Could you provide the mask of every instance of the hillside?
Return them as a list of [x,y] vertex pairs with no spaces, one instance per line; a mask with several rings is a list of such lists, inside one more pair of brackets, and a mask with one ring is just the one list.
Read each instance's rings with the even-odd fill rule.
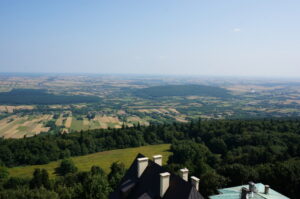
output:
[[98,102],[100,98],[93,96],[89,96],[75,95],[69,96],[71,95],[57,95],[51,94],[46,92],[46,90],[40,89],[14,89],[9,92],[4,92],[0,93],[0,104],[18,105],[22,104],[23,105],[28,105],[32,104],[36,105],[57,104],[83,103]]
[[[160,145],[152,145],[140,147],[122,149],[100,152],[82,156],[75,157],[71,158],[80,171],[89,171],[91,167],[95,165],[99,166],[104,169],[105,172],[108,173],[110,169],[111,164],[114,162],[119,161],[124,163],[126,167],[129,167],[132,162],[138,153],[141,153],[150,158],[154,155],[159,154],[163,155],[163,160],[165,164],[167,160],[171,153],[167,150],[171,149],[169,144],[162,144]],[[47,170],[51,178],[55,177],[54,173],[54,169],[59,165],[60,161],[53,161],[48,164],[42,165],[37,165],[9,168],[9,172],[12,177],[32,177],[32,172],[33,174],[35,168],[43,168]]]
[[[7,178],[3,186],[10,188],[9,193],[2,191],[0,194],[22,193],[22,188],[14,188],[20,186],[25,187],[30,185],[31,180],[21,184],[14,178],[18,176],[30,178],[34,168],[45,168],[43,176],[48,176],[48,172],[53,177],[53,169],[57,167],[60,159],[72,156],[73,161],[80,171],[89,171],[92,165],[100,166],[107,172],[111,163],[115,161],[123,161],[128,166],[138,152],[143,153],[147,156],[162,153],[165,157],[169,154],[167,170],[176,173],[180,168],[187,167],[190,171],[190,175],[199,176],[200,180],[201,193],[205,196],[215,194],[218,188],[239,185],[249,181],[262,182],[269,185],[281,193],[291,198],[300,198],[299,185],[300,161],[300,137],[299,133],[300,119],[285,119],[243,120],[200,120],[189,123],[150,124],[149,126],[135,126],[131,128],[111,129],[100,129],[84,131],[80,133],[75,133],[51,135],[40,135],[24,139],[1,139],[0,152],[0,159],[6,167],[20,166],[8,169],[12,178]],[[87,181],[80,180],[83,173],[72,170],[72,184],[65,190],[72,194],[77,194],[72,192],[73,186],[79,183],[84,187]],[[143,147],[126,149],[126,148],[145,145],[157,144],[160,143],[173,143],[164,149],[159,149],[161,145]],[[68,174],[64,177],[52,179],[61,186],[70,179]],[[103,176],[94,176],[87,173],[89,182],[98,179],[103,179]],[[55,190],[55,194],[61,195],[60,190]],[[45,164],[38,166],[21,166],[26,165]],[[47,191],[52,191],[50,186]],[[114,179],[114,183],[120,182]],[[79,190],[91,190],[87,188]],[[107,151],[113,149],[121,150]],[[101,151],[107,152],[94,153]]]
[[230,96],[229,92],[225,89],[218,87],[202,85],[167,85],[163,86],[157,86],[134,90],[133,93],[136,96],[144,98],[157,98],[161,97],[178,96],[205,96],[223,98],[230,97]]

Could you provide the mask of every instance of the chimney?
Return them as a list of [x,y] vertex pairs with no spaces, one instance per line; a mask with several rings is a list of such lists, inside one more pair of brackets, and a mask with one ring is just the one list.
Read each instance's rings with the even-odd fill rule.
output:
[[248,199],[248,194],[249,190],[247,188],[243,187],[241,193],[241,199]]
[[137,159],[138,163],[138,178],[140,178],[140,177],[148,165],[148,158],[146,157],[142,157],[144,158],[139,158]]
[[269,194],[270,185],[269,187],[269,185],[265,185],[264,195],[265,194]]
[[160,173],[160,196],[162,199],[168,189],[169,187],[170,177],[170,173],[166,172],[164,173]]
[[183,180],[188,181],[188,174],[189,170],[186,168],[182,169],[180,169],[180,175]]
[[153,161],[157,164],[161,166],[162,166],[162,155],[156,155],[154,156],[153,157]]
[[200,179],[194,176],[192,176],[191,179],[191,184],[195,187],[198,192],[199,189],[199,183]]
[[255,190],[255,186],[254,182],[250,181],[249,184],[249,190],[250,192],[254,192]]

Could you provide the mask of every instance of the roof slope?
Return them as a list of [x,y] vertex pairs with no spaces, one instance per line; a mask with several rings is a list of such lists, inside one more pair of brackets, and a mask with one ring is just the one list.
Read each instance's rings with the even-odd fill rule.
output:
[[[243,185],[241,186],[232,187],[221,189],[220,189],[217,191],[221,194],[217,195],[209,196],[209,199],[240,199],[240,196],[241,190],[243,187],[248,188],[248,185]],[[289,198],[281,194],[270,188],[269,190],[269,194],[264,194],[264,184],[260,183],[256,183],[255,186],[257,189],[257,193],[254,193],[253,198],[254,199],[289,199]]]
[[[137,158],[146,157],[138,153],[138,155],[120,183],[116,190],[110,195],[109,199],[160,199],[160,173],[168,172],[164,168],[150,160],[147,167],[140,178],[137,177]],[[163,199],[174,199],[178,198],[183,199],[204,199],[202,195],[188,182],[185,181],[178,176],[171,173],[170,178],[170,182],[169,187],[164,196]]]

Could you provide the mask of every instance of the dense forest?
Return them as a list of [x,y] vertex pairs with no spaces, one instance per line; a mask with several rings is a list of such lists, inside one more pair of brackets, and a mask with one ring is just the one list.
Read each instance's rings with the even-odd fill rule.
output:
[[[5,174],[5,167],[9,167],[30,164],[44,164],[50,161],[112,149],[132,147],[151,144],[170,143],[173,154],[168,161],[167,169],[176,173],[180,168],[187,167],[191,174],[201,178],[200,192],[206,196],[216,193],[216,188],[245,184],[250,180],[267,184],[276,190],[292,198],[300,198],[300,119],[285,120],[267,119],[263,120],[214,120],[204,121],[200,120],[189,123],[157,124],[151,124],[146,127],[138,125],[130,128],[124,126],[120,129],[104,129],[84,131],[77,133],[51,135],[47,134],[17,140],[13,139],[0,139],[0,158],[2,166],[0,174],[0,190],[3,198],[12,192],[34,194],[56,194],[58,198],[103,198],[107,196],[94,196],[96,189],[112,190],[111,182],[96,185],[101,187],[94,188],[90,183],[90,187],[82,188],[89,183],[82,183],[86,180],[91,183],[95,181],[110,181],[106,174],[97,174],[94,179],[92,172],[83,174],[75,169],[76,165],[66,167],[72,170],[72,175],[61,174],[61,169],[57,169],[57,175],[61,176],[48,185],[30,186],[36,175],[30,180],[11,178]],[[47,176],[44,171],[39,171],[43,176]],[[123,175],[118,173],[118,180]],[[70,179],[72,186],[67,186]],[[79,196],[84,191],[90,192]],[[114,179],[114,185],[118,181]],[[70,193],[67,197],[64,193]]]
[[227,90],[219,87],[200,85],[166,85],[164,86],[157,86],[140,89],[134,90],[133,93],[136,96],[144,98],[157,98],[161,97],[178,96],[204,96],[215,97],[226,98],[231,96]]
[[1,92],[0,95],[0,104],[17,105],[29,105],[33,104],[38,105],[62,104],[83,103],[99,102],[99,98],[95,96],[69,95],[58,95],[47,93],[46,90],[40,89],[14,89],[9,92]]

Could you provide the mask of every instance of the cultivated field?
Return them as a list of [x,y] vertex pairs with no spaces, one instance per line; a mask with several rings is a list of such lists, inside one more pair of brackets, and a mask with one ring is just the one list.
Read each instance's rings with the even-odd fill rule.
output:
[[30,110],[34,109],[34,106],[27,106],[29,105],[25,106],[7,106],[3,105],[1,106],[0,107],[0,112],[3,112],[12,113],[16,110]]
[[[78,75],[70,76],[0,76],[0,93],[20,89],[38,89],[45,90],[53,95],[62,95],[66,97],[82,95],[90,97],[99,96],[99,100],[88,102],[66,103],[34,104],[18,102],[10,102],[0,104],[0,136],[15,138],[20,138],[26,135],[30,136],[49,130],[49,133],[69,132],[92,129],[121,128],[123,124],[130,127],[137,124],[146,125],[153,123],[186,122],[199,119],[219,119],[289,117],[300,117],[300,81],[291,81],[252,79],[208,79],[197,77],[193,78],[189,77],[184,78],[166,77],[145,77],[99,76]],[[201,92],[195,93],[193,87],[189,88],[188,84],[197,85],[212,85],[216,88],[205,89],[202,91],[208,93],[212,92],[219,95],[205,95]],[[171,93],[160,85],[172,85],[173,90]],[[53,115],[53,119],[40,119],[40,115]],[[137,90],[144,90],[144,95],[136,95]],[[228,94],[220,95],[220,90],[225,89]],[[50,130],[44,126],[48,121],[51,126]],[[188,92],[183,95],[176,95],[179,90],[183,93]],[[152,92],[161,97],[151,97]],[[184,84],[186,90],[181,89]],[[36,99],[33,95],[32,100]],[[151,92],[147,91],[149,87]]]
[[[163,155],[163,163],[166,164],[168,157],[172,154],[169,152],[170,144],[163,144],[161,145],[152,145],[140,147],[114,150],[101,152],[100,152],[83,156],[75,157],[71,158],[80,171],[88,171],[94,165],[101,166],[107,174],[110,170],[110,167],[113,162],[119,161],[124,163],[127,169],[129,167],[138,153],[141,153],[146,156],[150,158],[154,155],[160,154]],[[10,168],[9,171],[10,175],[14,177],[32,177],[32,174],[35,168],[44,168],[48,171],[51,178],[55,177],[54,169],[59,165],[60,161],[56,161],[48,164],[42,165],[35,165],[31,166],[19,167]]]
[[46,115],[25,116],[18,116],[16,115],[5,118],[1,120],[0,121],[0,136],[6,138],[22,138],[25,136],[29,137],[38,134],[42,132],[48,132],[49,128],[44,126],[45,122],[51,120],[53,116],[49,114],[44,114]]

